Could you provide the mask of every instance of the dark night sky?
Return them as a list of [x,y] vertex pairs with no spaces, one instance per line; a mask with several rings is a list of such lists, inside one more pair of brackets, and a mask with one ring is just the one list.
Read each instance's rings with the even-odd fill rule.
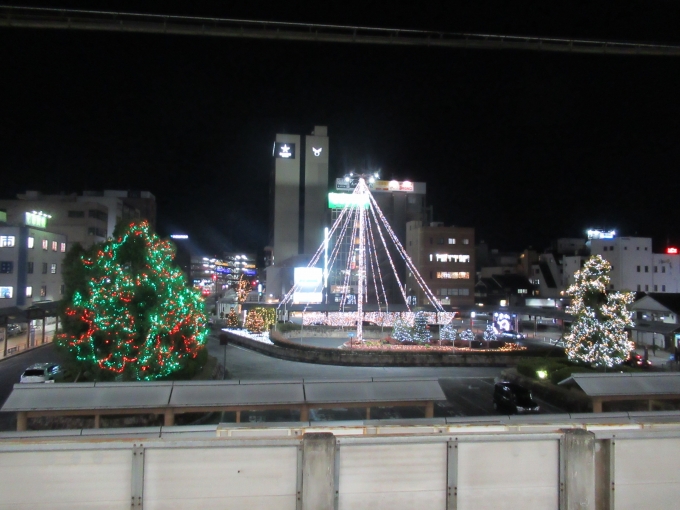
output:
[[[315,124],[329,126],[331,178],[360,167],[381,168],[383,177],[426,181],[436,221],[477,228],[477,238],[501,249],[543,248],[557,236],[580,236],[589,225],[616,228],[624,235],[653,236],[659,250],[667,240],[680,241],[677,210],[680,154],[680,57],[601,56],[511,51],[388,47],[95,32],[0,28],[1,93],[0,138],[1,197],[11,198],[29,188],[48,193],[89,189],[139,189],[152,191],[158,199],[160,234],[185,230],[205,251],[260,250],[267,242],[268,190],[272,143],[276,132],[309,133]],[[382,10],[378,2],[331,2],[330,8],[317,1],[306,8],[281,2],[266,10],[260,3],[209,2],[163,5],[159,2],[97,2],[104,9],[290,21],[358,24],[375,26],[679,43],[676,26],[680,12],[673,2],[641,2],[613,7],[610,2],[572,2],[533,9],[539,3],[481,2],[462,8],[450,1]],[[23,5],[82,7],[84,2],[38,1]]]

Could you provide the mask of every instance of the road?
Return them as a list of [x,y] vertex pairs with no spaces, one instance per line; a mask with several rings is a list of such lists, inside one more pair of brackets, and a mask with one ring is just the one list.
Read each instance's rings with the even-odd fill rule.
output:
[[[15,383],[19,383],[19,379],[25,368],[35,363],[48,362],[53,362],[62,363],[54,348],[53,344],[47,344],[45,345],[5,359],[0,362],[0,408],[10,394]],[[16,416],[12,413],[0,413],[0,430],[16,430]]]
[[[227,346],[226,351],[226,367],[229,378],[245,380],[279,380],[304,379],[349,380],[376,378],[397,378],[405,380],[419,378],[437,378],[447,398],[446,402],[439,403],[435,409],[435,416],[485,416],[498,414],[493,410],[492,399],[494,379],[500,377],[501,368],[495,367],[350,367],[302,363],[275,359],[235,346]],[[52,344],[7,359],[0,362],[0,405],[4,403],[24,369],[31,364],[41,362],[60,361]],[[328,411],[323,410],[312,413],[311,420],[349,420],[364,419],[363,411],[353,409]],[[371,411],[371,418],[409,418],[422,417],[422,410],[407,408],[378,408]],[[296,418],[280,412],[243,413],[242,420],[290,421]],[[210,336],[207,345],[210,354],[222,362],[225,353],[216,336]],[[335,348],[343,339],[302,338],[302,343]],[[0,430],[15,430],[16,418],[12,413],[0,413]],[[564,411],[539,400],[543,412],[559,413]]]

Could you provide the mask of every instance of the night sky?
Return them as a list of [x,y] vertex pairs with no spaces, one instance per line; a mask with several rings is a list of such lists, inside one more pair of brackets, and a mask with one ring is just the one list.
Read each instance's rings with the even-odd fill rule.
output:
[[[657,251],[680,240],[677,209],[680,146],[680,57],[582,55],[520,51],[417,48],[75,31],[35,30],[0,27],[1,106],[0,111],[0,196],[8,199],[30,188],[48,193],[109,189],[150,190],[158,199],[159,233],[186,232],[206,254],[234,250],[261,251],[268,239],[268,180],[272,166],[271,149],[276,132],[309,134],[315,125],[329,126],[331,179],[351,170],[380,169],[383,178],[426,181],[435,221],[476,228],[478,239],[502,250],[545,247],[555,237],[581,236],[587,227],[615,228],[623,235],[653,236]],[[546,36],[582,37],[645,42],[678,43],[676,2],[642,2],[613,7],[609,2],[572,2],[531,9],[537,3],[477,1],[473,7],[451,7],[451,2],[384,8],[378,2],[332,2],[329,8],[319,1],[305,5],[280,2],[266,9],[257,1],[233,7],[231,2],[174,3],[148,2],[97,2],[102,9],[259,19]],[[82,7],[84,2],[35,2],[23,5]]]

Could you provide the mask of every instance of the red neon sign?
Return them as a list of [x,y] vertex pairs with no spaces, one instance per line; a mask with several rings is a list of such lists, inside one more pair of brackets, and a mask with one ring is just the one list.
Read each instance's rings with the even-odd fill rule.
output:
[[668,249],[667,247],[667,254],[678,254],[678,248],[673,247],[669,247]]

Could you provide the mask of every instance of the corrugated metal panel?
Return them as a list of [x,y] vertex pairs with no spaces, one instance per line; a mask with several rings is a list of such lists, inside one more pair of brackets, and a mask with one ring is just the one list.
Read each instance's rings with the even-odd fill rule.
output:
[[274,384],[260,383],[262,384],[233,385],[175,386],[170,402],[171,406],[225,406],[249,404],[253,405],[264,404],[304,404],[304,395],[302,385],[298,383],[288,384]]
[[221,510],[226,508],[259,510],[282,509],[296,510],[297,447],[284,447],[193,448],[189,449],[147,449],[145,459],[144,510],[188,509]]
[[482,508],[501,510],[509,509],[538,510],[559,509],[559,440],[546,440],[544,441],[526,441],[483,443],[468,443],[460,442],[458,446],[458,510],[476,510]]
[[379,382],[355,382],[351,381],[328,383],[305,383],[305,392],[308,403],[367,402],[414,401],[432,401],[447,400],[437,380],[431,380]]
[[172,389],[172,385],[127,385],[118,383],[118,385],[100,385],[92,386],[87,384],[83,386],[55,384],[29,385],[16,385],[2,408],[2,411],[59,410],[80,410],[118,408],[154,408],[166,406],[169,400]]
[[680,507],[680,479],[678,475],[680,471],[680,439],[674,438],[665,439],[615,440],[615,466],[614,475],[616,496],[615,501],[617,510],[637,510],[641,509],[668,510],[674,510]]
[[404,444],[344,446],[340,448],[339,510],[411,510],[416,509],[443,510],[446,504],[447,464],[446,443],[429,444]]
[[41,508],[72,510],[109,509],[129,509],[131,489],[131,450],[102,450],[14,452],[5,452],[0,455],[0,510],[35,510]]
[[656,373],[642,374],[625,373],[623,374],[573,374],[571,378],[588,396],[606,396],[629,395],[634,396],[680,394],[680,373]]

